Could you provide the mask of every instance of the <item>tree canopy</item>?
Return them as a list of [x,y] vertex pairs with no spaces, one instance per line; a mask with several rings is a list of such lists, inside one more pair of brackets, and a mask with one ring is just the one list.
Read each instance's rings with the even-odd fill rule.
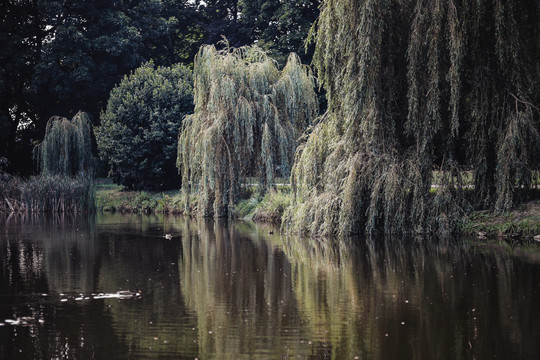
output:
[[193,111],[193,88],[191,71],[181,64],[169,67],[156,67],[151,61],[136,69],[130,76],[125,76],[121,83],[112,90],[106,109],[101,115],[101,125],[96,128],[96,136],[101,159],[109,171],[109,175],[117,184],[122,184],[131,189],[162,189],[178,186],[180,180],[175,168],[178,130],[184,116]]
[[257,47],[227,48],[218,51],[214,46],[203,46],[195,59],[194,77],[195,83],[195,113],[186,117],[179,137],[177,165],[182,175],[182,187],[187,196],[194,191],[199,193],[198,213],[205,216],[228,217],[232,215],[242,182],[247,177],[258,177],[263,191],[273,186],[277,166],[287,176],[292,164],[297,139],[316,115],[318,105],[314,90],[314,80],[309,69],[301,64],[297,55],[291,54],[283,70],[278,70],[276,63]]
[[305,44],[310,28],[319,15],[319,7],[323,0],[302,0],[290,1],[268,0],[239,0],[239,6],[241,13],[241,20],[252,41],[256,41],[258,46],[268,51],[271,56],[281,64],[285,63],[290,52],[298,54],[304,64],[310,64],[313,53],[313,46],[306,49]]
[[194,19],[196,10],[193,5],[185,1],[139,0],[106,1],[50,0],[7,0],[0,3],[0,131],[0,157],[9,157],[12,171],[20,171],[21,150],[30,145],[33,139],[42,138],[49,118],[55,114],[65,114],[71,117],[80,109],[87,111],[94,122],[98,120],[100,111],[105,107],[110,91],[124,76],[147,60],[153,59],[159,65],[170,65],[178,62],[191,63],[203,39],[203,31]]
[[[202,44],[215,44],[224,36],[236,47],[259,42],[284,64],[289,51],[298,51],[307,33],[307,28],[318,12],[316,5],[319,0],[304,0],[297,5],[269,0],[264,4],[257,0],[211,0],[207,1],[169,0],[122,0],[116,1],[96,0],[90,1],[68,0],[5,0],[0,3],[0,156],[8,159],[9,171],[27,173],[31,166],[30,155],[33,140],[43,138],[48,119],[57,113],[72,117],[79,109],[87,112],[96,126],[99,121],[99,113],[105,108],[110,91],[127,74],[150,59],[158,66],[170,66],[178,62],[192,67],[194,57]],[[266,26],[266,20],[280,31],[265,32]],[[303,61],[308,64],[312,56],[298,52]]]
[[[295,204],[285,219],[292,229],[313,234],[344,235],[382,231],[393,233],[432,231],[446,233],[456,230],[466,207],[508,209],[524,197],[531,185],[533,172],[540,169],[539,143],[540,65],[539,26],[540,8],[535,0],[523,0],[514,2],[457,0],[382,0],[325,0],[316,29],[315,68],[328,96],[328,109],[301,148],[292,173]],[[470,172],[474,180],[473,190],[467,190],[462,182],[462,175]],[[435,169],[440,176],[434,196],[432,190]]]

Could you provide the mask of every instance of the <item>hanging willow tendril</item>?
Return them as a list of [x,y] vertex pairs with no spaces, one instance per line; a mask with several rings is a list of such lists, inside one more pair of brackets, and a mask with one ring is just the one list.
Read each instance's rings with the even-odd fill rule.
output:
[[87,114],[83,112],[78,112],[71,121],[66,118],[55,116],[48,120],[44,140],[34,148],[34,156],[37,161],[41,174],[46,176],[51,175],[73,176],[82,172],[88,175],[93,175],[94,158],[92,152],[92,125]]
[[309,68],[301,64],[297,55],[291,54],[284,68],[280,71],[274,62],[260,49],[254,46],[232,49],[227,46],[224,50],[218,50],[213,46],[203,46],[194,61],[195,99],[195,113],[186,117],[179,135],[177,166],[182,175],[182,186],[188,207],[190,194],[198,193],[198,213],[203,216],[230,217],[237,201],[241,184],[246,177],[259,177],[262,193],[273,187],[277,167],[284,176],[288,176],[293,162],[297,139],[317,114],[318,103],[314,89],[314,80]]
[[[348,235],[383,231],[389,233],[431,232],[447,234],[457,231],[464,215],[471,208],[488,208],[506,211],[526,197],[531,187],[533,174],[540,169],[539,135],[540,65],[540,7],[536,0],[505,1],[491,0],[326,0],[321,7],[320,17],[310,34],[316,41],[314,65],[328,98],[328,112],[321,117],[304,144],[299,147],[291,177],[294,196],[293,206],[285,213],[284,224],[289,230],[317,235]],[[464,174],[472,179],[469,185],[464,184]]]

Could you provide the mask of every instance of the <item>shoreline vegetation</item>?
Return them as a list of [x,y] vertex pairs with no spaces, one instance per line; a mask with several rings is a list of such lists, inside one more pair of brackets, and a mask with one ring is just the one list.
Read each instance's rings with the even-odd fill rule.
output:
[[27,180],[0,173],[0,213],[22,212],[45,213],[79,213],[95,211],[95,186],[93,180],[89,177],[82,174],[80,176],[70,177],[59,175],[40,175],[31,177]]
[[[506,213],[485,210],[479,211],[474,211],[464,219],[461,235],[481,239],[498,239],[510,242],[525,242],[534,241],[534,237],[540,234],[540,201],[538,197],[525,203]],[[184,196],[180,190],[162,191],[128,191],[106,179],[99,179],[96,188],[96,207],[98,211],[129,213],[161,213],[194,215],[194,208],[190,208],[190,212],[184,212]],[[274,190],[263,196],[253,192],[235,206],[235,218],[245,220],[267,223],[280,226],[285,211],[291,204],[290,184],[281,184]],[[192,206],[196,206],[196,199],[194,196],[190,202]],[[534,242],[540,242],[539,238]]]
[[[260,3],[234,0],[230,8],[221,2],[135,4],[122,2],[101,6],[107,15],[95,21],[95,5],[86,3],[73,9],[58,2],[8,2],[6,24],[26,25],[6,42],[2,55],[14,59],[11,70],[0,78],[0,182],[0,211],[78,213],[105,211],[144,213],[174,213],[219,218],[243,218],[281,224],[282,231],[314,237],[345,238],[360,235],[438,235],[444,238],[465,233],[479,237],[540,238],[538,207],[540,196],[540,61],[540,8],[538,0],[502,1],[395,1],[319,0],[300,6],[275,0],[260,13]],[[181,185],[181,191],[163,191]],[[110,34],[111,20],[117,30]],[[112,179],[102,182],[95,175]]]
[[[144,214],[160,213],[184,215],[196,215],[197,195],[192,195],[189,202],[190,208],[186,211],[185,195],[179,190],[157,191],[134,191],[125,189],[122,185],[115,184],[109,179],[97,179],[96,184],[96,211]],[[277,185],[275,189],[262,196],[257,193],[255,183],[244,188],[244,199],[236,205],[234,218],[238,219],[258,221],[277,225],[281,225],[281,218],[285,210],[290,204],[290,186],[286,184]]]
[[[1,186],[0,213],[20,212],[64,212],[79,213],[87,211],[112,212],[138,214],[157,214],[196,215],[197,198],[192,194],[189,212],[185,208],[185,196],[180,190],[158,191],[134,191],[125,189],[122,185],[114,184],[111,179],[104,178],[96,179],[94,184],[83,178],[68,179],[56,176],[37,176],[25,181],[15,177],[2,177]],[[460,234],[480,240],[500,240],[510,243],[540,243],[540,198],[536,196],[531,200],[524,203],[509,212],[501,213],[486,210],[474,211],[465,217]],[[276,188],[263,196],[257,193],[255,183],[245,187],[244,198],[235,206],[235,219],[259,222],[280,226],[286,209],[291,205],[292,198],[289,185],[282,181]]]

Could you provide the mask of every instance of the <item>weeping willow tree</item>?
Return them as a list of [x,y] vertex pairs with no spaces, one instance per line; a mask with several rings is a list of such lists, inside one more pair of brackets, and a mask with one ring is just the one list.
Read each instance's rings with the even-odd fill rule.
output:
[[94,158],[92,151],[92,124],[87,114],[83,112],[79,112],[70,120],[63,117],[55,116],[49,119],[47,125],[44,139],[33,151],[42,175],[51,175],[74,176],[83,173],[88,176],[93,174]]
[[34,156],[38,164],[41,174],[19,184],[20,197],[24,210],[31,212],[72,212],[76,213],[95,210],[94,203],[93,173],[94,161],[92,146],[93,129],[88,115],[83,112],[79,112],[70,120],[66,118],[55,116],[49,119],[43,141],[34,148]]
[[[534,171],[540,168],[539,112],[535,104],[540,103],[540,49],[539,6],[535,0],[504,2],[493,0],[325,0],[313,34],[316,41],[314,64],[328,97],[328,109],[303,145],[299,147],[291,178],[295,200],[285,217],[285,224],[295,231],[326,235],[368,233],[382,230],[391,233],[418,232],[454,232],[469,206],[507,210],[526,195],[532,183]],[[472,171],[474,195],[471,201],[467,201],[462,176],[466,170]],[[435,190],[433,175],[436,169],[440,176]]]
[[312,74],[306,66],[302,65],[297,55],[291,53],[284,68],[279,71],[274,61],[257,47],[227,48],[220,51],[213,46],[204,46],[197,55],[194,62],[195,98],[194,114],[186,117],[179,138],[177,165],[182,175],[182,188],[186,196],[186,202],[189,206],[189,194],[198,193],[198,213],[203,216],[229,217],[237,200],[242,182],[247,177],[258,177],[263,192],[273,187],[277,168],[283,176],[288,176],[293,162],[297,139],[316,115],[318,106]]

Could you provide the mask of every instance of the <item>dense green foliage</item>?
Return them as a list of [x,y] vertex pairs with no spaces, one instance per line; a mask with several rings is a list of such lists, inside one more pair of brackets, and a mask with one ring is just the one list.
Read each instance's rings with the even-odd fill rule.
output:
[[71,121],[63,117],[55,116],[48,121],[45,136],[42,142],[35,147],[34,152],[40,171],[44,176],[53,175],[59,175],[68,177],[80,174],[91,177],[93,176],[94,160],[92,145],[93,131],[92,125],[86,113],[80,112],[75,115]]
[[286,62],[289,53],[294,52],[298,54],[304,63],[310,63],[312,51],[306,52],[304,48],[304,41],[312,24],[318,16],[321,0],[299,0],[291,1],[269,0],[209,0],[203,1],[195,0],[198,16],[191,19],[204,33],[203,44],[217,44],[223,36],[227,38],[231,46],[238,47],[255,43],[266,51],[282,65]]
[[[20,0],[16,1],[0,1],[0,157],[5,157],[12,162],[16,161],[20,163],[23,155],[20,149],[17,133],[18,125],[24,121],[25,116],[32,116],[32,95],[30,90],[33,74],[33,67],[39,57],[42,38],[35,36],[40,27],[39,14],[34,5],[35,1],[27,0]],[[18,170],[10,165],[9,170]],[[28,151],[29,156],[32,151]]]
[[270,55],[282,65],[286,62],[288,54],[292,52],[297,53],[304,63],[309,64],[313,53],[311,45],[307,52],[305,48],[305,42],[310,28],[319,14],[319,7],[322,0],[300,0],[290,1],[268,0],[240,0],[241,18],[243,24],[249,32],[251,41],[257,41],[258,46],[268,51]]
[[137,69],[123,80],[111,93],[106,110],[101,116],[101,126],[96,129],[96,135],[100,156],[109,171],[109,175],[116,183],[124,185],[130,189],[161,189],[179,185],[179,179],[175,166],[177,149],[177,134],[184,115],[193,111],[193,88],[191,71],[180,64],[170,67],[155,67],[151,61]]
[[0,157],[7,157],[10,162],[9,170],[13,172],[23,172],[24,153],[33,139],[43,137],[48,119],[55,114],[66,114],[72,117],[79,108],[89,113],[93,120],[97,120],[100,111],[105,105],[111,89],[128,73],[146,60],[153,59],[160,65],[168,65],[178,62],[191,62],[203,38],[203,31],[192,20],[196,8],[184,1],[150,0],[95,1],[59,0],[8,0],[0,2]]
[[[527,194],[534,171],[540,169],[539,111],[535,104],[540,104],[540,30],[538,23],[540,8],[535,0],[509,2],[491,1],[365,0],[325,0],[316,29],[316,48],[314,63],[328,96],[328,110],[300,150],[292,175],[295,202],[285,219],[293,230],[314,234],[345,235],[383,230],[390,233],[419,232],[449,233],[457,229],[468,205],[478,208],[496,207],[502,211],[508,209]],[[462,170],[472,170],[474,181],[473,198],[467,202],[461,178]],[[431,195],[432,173],[437,168],[442,175],[435,195]]]
[[310,63],[311,51],[306,56],[300,49],[310,24],[317,17],[319,0],[306,0],[291,2],[281,2],[274,0],[209,0],[205,1],[169,0],[96,0],[90,1],[68,0],[5,0],[0,3],[0,156],[9,159],[9,172],[31,173],[31,144],[34,139],[43,137],[48,119],[55,114],[66,114],[71,118],[79,109],[89,113],[95,125],[99,123],[99,114],[105,107],[110,91],[126,75],[146,61],[153,60],[156,65],[169,66],[180,62],[190,67],[201,44],[214,44],[225,36],[235,48],[258,41],[284,64],[289,51],[296,51],[305,63]]
[[40,56],[35,66],[32,84],[35,92],[40,95],[39,101],[35,102],[36,110],[41,116],[48,116],[52,113],[68,113],[74,109],[83,109],[96,117],[105,106],[110,91],[124,76],[147,60],[154,59],[157,64],[167,66],[180,61],[189,62],[193,57],[199,46],[202,37],[201,30],[194,28],[188,28],[190,14],[193,10],[182,2],[153,0],[109,1],[80,1],[76,0],[60,1],[54,0],[38,2],[37,8],[44,13],[42,21],[47,24],[47,32],[44,38]]
[[68,114],[75,109],[81,109],[95,116],[106,99],[108,92],[121,77],[125,73],[137,66],[141,60],[139,49],[142,45],[137,29],[131,24],[129,19],[122,10],[121,5],[106,1],[93,1],[85,2],[71,0],[67,1],[55,1],[39,3],[37,8],[47,14],[43,20],[51,28],[44,39],[39,60],[35,66],[32,85],[37,93],[41,95],[39,100],[35,103],[37,111],[43,116],[57,113]]
[[198,211],[202,216],[231,217],[239,195],[243,179],[247,177],[258,177],[263,192],[273,187],[277,167],[286,177],[291,167],[297,139],[317,114],[317,102],[314,90],[314,81],[309,69],[301,64],[299,58],[292,53],[282,71],[278,70],[275,63],[257,47],[245,47],[218,51],[213,45],[201,48],[195,60],[194,78],[195,82],[195,114],[186,117],[179,139],[178,148],[178,166],[182,175],[182,187],[187,196],[193,192],[199,192]]

